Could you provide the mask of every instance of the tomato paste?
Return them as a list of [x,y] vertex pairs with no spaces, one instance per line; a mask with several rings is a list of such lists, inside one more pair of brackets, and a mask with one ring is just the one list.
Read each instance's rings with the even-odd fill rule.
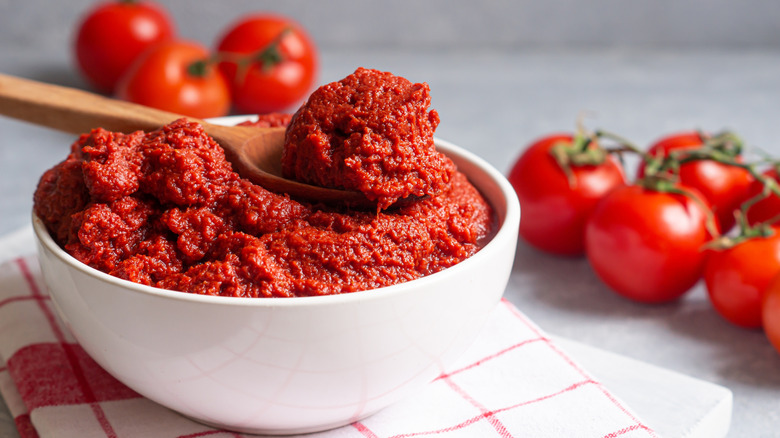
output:
[[294,115],[288,130],[282,165],[284,176],[319,186],[360,191],[372,200],[376,200],[380,208],[387,208],[398,200],[409,197],[434,196],[445,190],[455,167],[449,159],[435,150],[433,134],[439,123],[438,112],[428,109],[431,101],[429,86],[423,83],[412,83],[406,79],[386,72],[361,68],[343,80],[320,87]]
[[[359,143],[357,135],[368,136],[363,145],[373,141],[405,150],[396,152],[416,162],[420,157],[408,157],[406,147],[434,159],[417,169],[407,192],[427,197],[382,211],[364,211],[305,203],[271,192],[238,176],[225,158],[223,149],[196,123],[180,120],[153,132],[116,133],[99,128],[81,136],[72,146],[68,158],[43,174],[34,196],[34,209],[56,241],[75,258],[106,273],[142,284],[191,293],[243,297],[286,297],[334,294],[377,288],[419,278],[452,266],[477,252],[493,230],[493,211],[480,194],[452,164],[429,147],[428,140],[439,118],[429,112],[425,116],[419,106],[427,103],[427,87],[380,85],[394,77],[372,72],[364,73],[372,76],[381,90],[374,98],[394,101],[396,91],[419,103],[399,111],[391,102],[372,107],[366,120],[354,122],[364,127],[341,139],[342,127],[329,134],[329,143]],[[342,109],[327,110],[319,99],[315,109],[310,106],[299,111],[290,122],[290,132],[307,132],[316,137],[330,114],[342,124]],[[389,125],[404,133],[374,132],[383,113],[387,113]],[[381,180],[389,186],[396,184],[374,169],[359,178]],[[350,93],[364,100],[370,86],[356,85]],[[382,189],[381,197],[398,197],[400,192]],[[406,115],[412,126],[405,126],[396,110]],[[329,169],[321,171],[339,179],[337,173]]]
[[292,115],[285,113],[269,113],[257,115],[257,119],[240,122],[239,125],[244,126],[267,127],[287,127],[291,121]]

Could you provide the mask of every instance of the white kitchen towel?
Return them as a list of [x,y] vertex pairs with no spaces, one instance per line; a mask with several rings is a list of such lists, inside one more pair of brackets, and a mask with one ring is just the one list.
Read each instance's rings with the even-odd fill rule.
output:
[[[513,305],[504,299],[497,307],[477,340],[456,364],[414,396],[389,407],[372,416],[347,426],[305,436],[309,438],[514,437],[547,437],[642,438],[659,436],[602,384],[591,376]],[[0,391],[14,418],[22,438],[109,437],[239,437],[245,435],[216,429],[190,420],[138,395],[102,370],[81,348],[57,317],[41,277],[30,230],[26,229],[0,240]]]

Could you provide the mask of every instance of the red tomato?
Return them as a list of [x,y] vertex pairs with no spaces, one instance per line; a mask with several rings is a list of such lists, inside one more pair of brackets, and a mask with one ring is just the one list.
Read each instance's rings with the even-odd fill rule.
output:
[[576,184],[572,187],[565,173],[550,153],[551,147],[561,143],[572,144],[573,136],[569,134],[559,134],[545,137],[534,142],[520,157],[511,169],[508,178],[517,193],[522,211],[519,233],[526,241],[538,249],[555,254],[572,256],[584,254],[584,234],[585,224],[597,201],[616,187],[625,184],[625,177],[623,169],[618,160],[610,156],[601,165],[590,165],[571,168]]
[[[754,179],[748,171],[742,168],[709,160],[697,160],[681,165],[679,171],[680,185],[696,189],[711,206],[723,232],[727,231],[733,227],[735,223],[734,213],[747,198],[749,189]],[[651,155],[661,157],[666,156],[672,151],[678,151],[688,149],[700,149],[704,144],[699,132],[683,132],[662,138],[653,144],[647,152]],[[639,165],[639,177],[643,172],[643,166]]]
[[697,201],[686,195],[650,190],[637,185],[630,185],[616,189],[599,202],[592,214],[586,228],[585,239],[586,255],[594,271],[608,286],[621,295],[640,302],[659,303],[674,300],[690,289],[700,278],[705,258],[702,248],[709,238],[706,224],[708,209],[701,201]]
[[173,38],[175,32],[172,21],[165,10],[155,3],[144,1],[111,1],[100,4],[86,14],[79,25],[75,41],[75,55],[78,66],[89,82],[100,92],[109,93],[113,92],[117,82],[132,63],[144,50],[155,44]]
[[[769,196],[753,204],[748,210],[746,216],[748,223],[752,225],[778,218],[780,214],[780,197],[774,194],[770,194]],[[759,180],[755,180],[749,189],[748,194],[748,198],[758,195],[764,190],[764,184]],[[780,178],[776,169],[771,167],[762,174],[779,182]]]
[[234,106],[239,112],[258,114],[283,111],[302,101],[312,89],[318,73],[318,54],[314,43],[300,25],[286,17],[264,13],[248,16],[233,24],[221,38],[216,49],[230,58],[252,56],[254,61],[246,67],[239,67],[237,63],[229,60],[220,64],[220,68],[230,81]]
[[184,41],[170,41],[156,46],[145,52],[129,70],[119,83],[117,94],[119,98],[144,105],[192,117],[203,118],[224,116],[229,111],[230,103],[229,88],[225,79],[214,65],[206,65],[202,74],[195,74],[189,70],[195,62],[205,60],[209,55],[205,48],[195,43]]
[[761,328],[761,304],[762,296],[776,273],[780,271],[780,232],[771,236],[751,238],[724,250],[714,250],[709,252],[704,272],[705,283],[711,302],[719,314],[735,325],[747,328]]
[[780,273],[772,278],[763,294],[761,306],[762,323],[764,332],[771,343],[778,352],[780,352]]

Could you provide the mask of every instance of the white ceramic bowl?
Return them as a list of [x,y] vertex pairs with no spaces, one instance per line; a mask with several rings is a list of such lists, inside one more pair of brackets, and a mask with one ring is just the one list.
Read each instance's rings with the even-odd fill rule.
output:
[[469,346],[504,292],[514,259],[520,215],[516,194],[503,176],[483,160],[445,141],[437,140],[437,147],[451,157],[493,206],[499,219],[497,235],[474,256],[446,270],[410,282],[374,290],[332,296],[291,298],[233,298],[195,295],[149,287],[112,277],[78,262],[56,245],[39,219],[33,220],[42,272],[58,312],[88,354],[117,379],[144,396],[186,416],[206,424],[247,433],[288,434],[317,431],[348,424],[380,410],[434,379]]

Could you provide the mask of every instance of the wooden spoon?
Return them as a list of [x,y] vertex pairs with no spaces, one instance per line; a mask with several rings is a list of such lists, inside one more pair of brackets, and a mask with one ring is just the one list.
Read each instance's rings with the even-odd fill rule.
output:
[[[98,127],[113,131],[128,133],[139,130],[148,131],[155,130],[184,116],[110,98],[76,89],[0,74],[0,114],[62,131],[76,134],[87,133]],[[219,125],[186,116],[190,120],[201,124],[206,132],[222,146],[235,169],[241,176],[273,192],[289,195],[294,198],[358,207],[376,206],[375,202],[370,201],[360,192],[324,188],[286,179],[281,176],[281,157],[284,144],[285,128],[267,128]]]

